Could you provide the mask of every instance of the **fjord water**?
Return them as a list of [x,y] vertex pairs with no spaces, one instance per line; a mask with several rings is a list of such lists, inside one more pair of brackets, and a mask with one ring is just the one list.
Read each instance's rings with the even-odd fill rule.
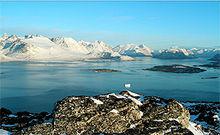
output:
[[[220,88],[219,83],[219,78],[215,79],[200,79],[204,77],[220,76],[218,69],[208,68],[206,72],[190,74],[165,73],[161,72],[145,71],[141,69],[152,67],[156,65],[181,64],[188,65],[195,65],[207,63],[209,62],[207,60],[199,59],[177,60],[162,60],[151,58],[138,58],[138,61],[127,61],[123,62],[111,61],[86,61],[64,62],[7,62],[1,63],[1,72],[0,77],[1,107],[5,107],[15,111],[25,111],[25,110],[34,112],[47,111],[51,111],[55,103],[56,102],[67,96],[76,95],[85,95],[89,96],[107,93],[119,92],[125,89],[124,86],[125,83],[131,83],[131,90],[146,96],[158,96],[166,98],[174,98],[178,100],[209,101],[219,101]],[[90,70],[98,68],[103,68],[120,70],[122,72],[104,73],[97,73]]]

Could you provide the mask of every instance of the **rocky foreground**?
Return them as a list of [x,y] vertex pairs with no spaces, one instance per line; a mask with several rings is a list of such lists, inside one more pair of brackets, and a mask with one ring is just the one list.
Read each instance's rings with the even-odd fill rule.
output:
[[[172,134],[181,135],[197,135],[210,134],[217,135],[219,130],[219,118],[217,114],[219,113],[220,107],[219,103],[208,104],[202,103],[193,103],[185,102],[181,104],[177,101],[173,99],[165,99],[158,97],[144,97],[138,94],[133,93],[129,91],[123,91],[119,94],[108,94],[91,97],[83,96],[73,96],[67,97],[56,103],[53,113],[51,114],[44,112],[37,114],[26,112],[21,112],[14,114],[7,109],[1,108],[0,112],[1,116],[1,128],[11,132],[14,134],[21,134],[28,135],[32,134],[39,135],[79,135],[77,134],[86,135],[96,134],[117,135],[156,135],[165,134],[174,135]],[[190,121],[190,112],[191,114],[191,120],[208,124],[203,126],[194,123]]]

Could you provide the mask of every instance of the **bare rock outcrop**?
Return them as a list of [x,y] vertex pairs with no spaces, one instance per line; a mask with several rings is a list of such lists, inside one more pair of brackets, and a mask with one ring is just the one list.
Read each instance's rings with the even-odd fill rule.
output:
[[54,119],[52,124],[41,124],[28,128],[25,134],[48,134],[61,135],[59,134],[73,135],[82,134],[80,135],[102,134],[111,135],[109,134],[121,135],[148,134],[150,135],[169,134],[188,135],[193,134],[188,128],[190,115],[188,111],[179,103],[175,100],[171,99],[167,100],[162,98],[156,97],[143,97],[140,95],[133,93],[129,91],[124,91],[119,94],[110,94],[95,96],[94,97],[78,96],[67,97],[57,103],[54,110]]

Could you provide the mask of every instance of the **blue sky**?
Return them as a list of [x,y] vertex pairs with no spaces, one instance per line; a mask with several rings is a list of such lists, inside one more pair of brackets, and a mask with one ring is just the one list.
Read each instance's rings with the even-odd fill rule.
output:
[[94,41],[95,40],[102,40],[113,46],[120,44],[134,43],[139,44],[145,44],[150,46],[155,49],[160,48],[166,48],[171,46],[194,47],[211,47],[220,46],[220,41],[219,37],[220,31],[219,21],[220,17],[220,2],[0,2],[0,34],[6,33],[11,34],[25,35],[28,34],[39,34],[52,37],[57,36],[61,36],[72,37],[78,40]]

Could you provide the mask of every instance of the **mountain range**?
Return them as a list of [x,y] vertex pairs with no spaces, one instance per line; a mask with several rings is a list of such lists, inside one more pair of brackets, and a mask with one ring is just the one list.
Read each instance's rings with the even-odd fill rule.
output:
[[81,40],[82,41],[77,41],[72,38],[68,37],[63,37],[49,38],[45,36],[39,35],[28,35],[21,37],[14,35],[10,35],[4,34],[0,39],[0,61],[25,61],[30,60],[28,61],[35,60],[81,60],[100,59],[121,60],[126,61],[130,60],[134,60],[134,57],[152,57],[162,59],[177,59],[200,58],[205,58],[209,59],[220,53],[220,48],[210,49],[202,49],[194,48],[190,49],[182,48],[172,47],[168,49],[157,50],[153,50],[145,45],[138,45],[132,44],[120,45],[113,48],[102,41],[88,42]]

